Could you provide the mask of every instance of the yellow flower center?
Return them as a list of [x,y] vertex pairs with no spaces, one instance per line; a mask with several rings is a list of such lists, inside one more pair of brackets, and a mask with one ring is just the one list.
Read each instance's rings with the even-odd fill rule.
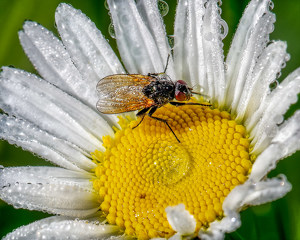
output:
[[194,217],[197,223],[196,231],[203,227],[208,227],[209,223],[223,217],[222,204],[224,199],[235,186],[244,182],[252,166],[249,156],[249,141],[245,135],[245,128],[231,119],[229,113],[208,107],[187,105],[179,107],[167,105],[155,111],[154,116],[166,119],[181,143],[179,143],[166,124],[146,116],[143,122],[136,128],[132,129],[140,120],[134,121],[129,118],[120,118],[121,130],[116,130],[115,138],[103,137],[105,149],[104,153],[97,151],[93,153],[93,157],[99,166],[95,170],[97,178],[94,182],[94,189],[99,193],[100,207],[110,224],[115,224],[124,229],[126,234],[142,239],[146,239],[158,237],[170,237],[175,233],[167,219],[165,209],[169,206],[174,206],[183,203],[185,207]]

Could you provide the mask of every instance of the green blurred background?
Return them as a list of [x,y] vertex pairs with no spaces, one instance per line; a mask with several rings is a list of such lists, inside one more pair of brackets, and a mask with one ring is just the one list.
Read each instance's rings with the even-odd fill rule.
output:
[[[281,173],[286,174],[294,189],[283,198],[274,202],[260,206],[249,208],[241,213],[242,225],[236,232],[226,235],[226,239],[300,239],[300,204],[299,200],[300,192],[300,179],[299,168],[300,152],[280,162],[277,168],[268,175],[272,177]],[[24,21],[28,19],[38,22],[56,34],[57,32],[54,22],[55,7],[62,1],[58,0],[45,1],[39,0],[0,0],[0,66],[5,65],[12,65],[18,68],[24,69],[30,72],[36,72],[25,55],[19,43],[17,32],[21,29]],[[287,41],[288,45],[288,51],[291,55],[291,60],[287,63],[287,67],[282,71],[282,75],[280,81],[286,77],[288,73],[300,66],[300,0],[274,0],[275,7],[273,11],[276,13],[277,19],[275,25],[275,29],[271,36],[271,39]],[[0,200],[0,238],[17,227],[28,224],[36,220],[49,216],[48,214],[34,211],[15,209]],[[104,0],[88,0],[84,1],[76,0],[64,1],[71,4],[75,7],[80,9],[91,18],[109,41],[115,50],[116,48],[115,40],[111,38],[108,32],[108,26],[110,22],[107,9],[104,6]],[[0,140],[0,165],[6,166],[49,165],[42,160],[23,150],[10,145],[6,142]],[[238,0],[224,0],[222,6],[222,15],[229,27],[229,33],[224,41],[225,53],[227,53],[232,37],[242,13],[248,1]],[[173,27],[176,5],[176,1],[168,0],[170,11],[164,18],[168,34],[173,34]],[[289,111],[286,115],[288,117],[300,106],[297,102]]]

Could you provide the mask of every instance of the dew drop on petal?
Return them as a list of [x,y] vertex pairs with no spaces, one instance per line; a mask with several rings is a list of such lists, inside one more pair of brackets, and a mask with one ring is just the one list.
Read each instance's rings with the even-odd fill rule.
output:
[[269,86],[271,91],[275,90],[278,86],[279,84],[280,83],[276,80],[272,82],[272,84],[271,82]]
[[107,0],[105,0],[104,3],[104,7],[108,10],[109,10],[109,6],[108,5]]
[[276,74],[276,78],[279,79],[281,76],[281,72],[279,72]]
[[161,0],[159,0],[158,3],[158,8],[162,17],[166,16],[167,15],[169,11],[169,7],[167,3],[165,1]]
[[284,119],[282,115],[277,115],[274,117],[274,121],[278,124],[282,123]]
[[273,10],[274,6],[274,3],[271,1],[270,0],[268,7],[269,5],[269,9],[272,10]]
[[285,57],[285,61],[289,61],[290,59],[290,54],[286,54]]
[[174,46],[174,35],[168,35],[167,38],[168,38],[168,42],[171,48],[175,47]]
[[221,34],[221,38],[222,40],[227,36],[228,32],[228,26],[227,24],[224,20],[220,20],[221,29],[220,34]]
[[228,64],[227,66],[226,62],[224,62],[224,67],[225,73],[228,69]]
[[114,26],[112,23],[110,23],[108,29],[108,31],[111,37],[114,39],[116,38]]

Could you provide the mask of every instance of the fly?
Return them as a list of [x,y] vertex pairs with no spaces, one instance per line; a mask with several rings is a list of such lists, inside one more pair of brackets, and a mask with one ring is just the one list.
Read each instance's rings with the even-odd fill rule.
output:
[[197,94],[202,95],[199,93],[193,92],[191,87],[188,86],[186,82],[182,80],[178,80],[174,83],[167,74],[163,73],[149,73],[148,75],[134,74],[120,74],[110,75],[103,78],[98,82],[97,87],[99,94],[99,99],[96,107],[101,113],[108,114],[112,114],[121,113],[139,110],[136,116],[141,117],[140,121],[133,129],[140,125],[146,114],[150,117],[166,124],[179,143],[180,141],[166,120],[158,117],[153,116],[153,115],[157,109],[169,103],[175,106],[190,105],[211,106],[211,104],[192,103],[182,102],[190,100],[190,99],[193,94]]

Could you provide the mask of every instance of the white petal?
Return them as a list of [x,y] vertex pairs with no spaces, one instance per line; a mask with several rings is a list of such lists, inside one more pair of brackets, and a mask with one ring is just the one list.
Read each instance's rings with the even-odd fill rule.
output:
[[287,55],[286,50],[287,46],[285,42],[280,41],[276,41],[271,44],[266,48],[264,50],[262,54],[257,61],[257,63],[253,71],[253,74],[248,75],[245,84],[237,109],[238,116],[235,118],[239,121],[243,121],[244,118],[249,119],[257,109],[258,109],[262,102],[264,102],[267,95],[270,91],[269,85],[276,80],[276,76],[280,73],[282,67],[285,63],[285,60]]
[[[163,64],[166,64],[168,55],[171,53],[171,48],[170,48],[166,34],[165,26],[162,18],[157,6],[158,2],[157,1],[149,0],[138,0],[137,3],[137,7],[141,17],[151,33],[158,48],[160,55],[161,56],[163,60]],[[173,61],[172,57],[170,57],[166,72],[170,77],[171,79],[176,80]]]
[[149,72],[154,73],[163,72],[165,63],[163,60],[167,56],[160,56],[159,50],[149,30],[143,21],[137,9],[135,2],[132,0],[107,0],[115,30],[118,47],[121,56],[124,64],[129,73],[135,73],[148,74]]
[[123,239],[120,237],[111,238],[119,233],[118,231],[118,227],[110,225],[103,225],[96,222],[90,222],[82,220],[74,220],[64,217],[50,217],[30,224],[19,228],[5,237],[4,240],[38,240],[49,239],[54,240],[69,239],[73,240],[102,239]]
[[300,85],[299,81],[300,75],[300,67],[293,72],[289,74],[271,94],[267,97],[265,101],[261,102],[259,109],[256,110],[249,118],[246,122],[247,129],[248,129],[252,130],[254,126],[256,126],[260,119],[263,117],[266,110],[270,105],[270,102],[277,101],[273,106],[272,105],[275,115],[277,114],[276,111],[278,109],[278,105],[281,101],[283,96],[287,95],[289,100],[290,101],[283,101],[283,105],[285,106],[282,112],[282,110],[278,111],[283,113],[288,109],[289,105],[295,101],[295,94],[297,95],[298,92],[293,91],[299,89],[298,85]]
[[256,0],[252,0],[246,9],[243,15],[229,51],[226,62],[227,68],[226,76],[227,82],[227,91],[226,106],[232,109],[233,113],[236,113],[237,108],[247,77],[251,78],[251,76],[256,65],[257,59],[259,57],[269,40],[269,33],[273,31],[273,24],[275,20],[275,15],[269,11],[269,0],[264,0],[260,1]]
[[8,115],[0,115],[0,138],[3,139],[8,140],[11,144],[15,144],[20,146],[24,149],[31,151],[55,164],[68,169],[80,171],[82,169],[89,171],[97,166],[90,159],[90,153],[84,151],[77,146],[69,142],[55,137],[44,131],[40,129],[36,126],[26,121],[7,116]]
[[252,126],[256,126],[251,130],[250,136],[253,140],[251,141],[254,146],[252,152],[257,155],[265,149],[269,144],[272,139],[278,131],[278,124],[282,123],[284,116],[283,116],[288,109],[291,104],[297,102],[297,96],[300,91],[300,68],[299,68],[288,76],[265,100],[257,111],[252,117],[247,125],[248,125],[250,130]]
[[223,61],[223,57],[221,29],[221,25],[226,26],[225,22],[220,17],[218,9],[217,1],[211,1],[207,2],[203,1],[181,0],[178,5],[175,22],[175,40],[174,51],[175,67],[177,78],[186,80],[190,82],[192,86],[199,84],[204,88],[206,94],[213,100],[217,100],[220,105],[224,105],[225,82]]
[[20,70],[8,68],[4,67],[0,79],[0,85],[2,90],[0,94],[0,105],[2,109],[8,113],[27,120],[33,123],[42,129],[49,132],[55,136],[73,143],[88,152],[96,151],[94,149],[101,149],[101,142],[100,138],[104,135],[112,135],[113,131],[106,121],[101,118],[96,112],[85,105],[81,102],[70,96],[54,86],[33,75]]
[[204,60],[203,46],[202,31],[203,20],[205,12],[204,1],[196,1],[180,0],[177,6],[175,22],[174,33],[174,57],[176,76],[179,79],[183,79],[188,82],[192,85],[200,84],[207,91],[209,86],[207,81],[205,81],[206,72],[206,68]]
[[209,229],[206,231],[200,231],[198,236],[202,239],[209,240],[224,239],[225,232],[232,232],[239,228],[241,224],[240,217],[238,213],[243,207],[250,205],[257,205],[272,201],[282,197],[291,190],[291,186],[284,176],[280,176],[279,178],[274,178],[263,181],[257,183],[253,183],[250,181],[245,182],[245,183],[234,188],[226,198],[223,204],[223,208],[225,216],[221,221],[215,221],[211,223]]
[[[203,22],[203,27],[202,31],[203,43],[202,49],[197,51],[204,51],[204,60],[206,67],[206,81],[211,82],[213,86],[209,89],[208,94],[212,99],[217,101],[220,107],[224,105],[225,89],[225,81],[224,62],[222,38],[227,34],[227,25],[220,17],[219,13],[218,0],[208,1],[207,4]],[[221,33],[222,30],[225,33]],[[223,30],[220,29],[223,28]]]
[[170,206],[165,209],[167,216],[168,221],[172,228],[174,230],[181,235],[185,235],[192,234],[195,232],[196,224],[196,222],[193,215],[190,214],[185,208],[184,204],[180,204],[176,206]]
[[268,179],[259,182],[253,183],[251,179],[246,182],[242,185],[235,187],[229,194],[224,201],[223,206],[224,211],[225,215],[230,214],[231,211],[235,211],[240,210],[243,206],[252,205],[257,205],[272,201],[279,198],[283,197],[285,194],[291,190],[291,184],[287,180],[285,176],[281,175],[276,178]]
[[71,94],[80,92],[79,98],[83,99],[87,99],[87,96],[93,95],[92,89],[95,91],[96,84],[95,83],[94,88],[90,88],[82,78],[82,77],[72,62],[69,55],[60,40],[54,36],[52,32],[49,31],[40,25],[34,22],[26,21],[23,26],[24,30],[19,32],[19,37],[24,50],[35,67],[44,78],[65,91]]
[[73,62],[85,80],[86,88],[90,89],[89,94],[87,95],[82,94],[82,89],[76,89],[76,93],[79,98],[83,99],[92,106],[95,107],[98,97],[97,98],[96,86],[98,81],[102,78],[108,75],[125,73],[125,72],[119,60],[110,46],[91,20],[79,10],[74,9],[72,6],[63,3],[58,6],[56,11],[55,18],[58,30],[61,36],[63,42],[71,56]]
[[258,181],[265,176],[268,172],[276,167],[278,160],[282,159],[290,155],[296,151],[300,149],[300,111],[298,111],[280,127],[278,132],[273,139],[269,147],[267,148],[258,156],[253,165],[250,177],[251,181]]
[[96,195],[93,191],[92,182],[91,183],[92,176],[83,173],[52,167],[20,167],[16,168],[5,168],[0,170],[0,198],[10,204],[17,208],[26,208],[32,210],[38,210],[66,216],[79,217],[85,217],[94,214],[98,211],[99,206]]

